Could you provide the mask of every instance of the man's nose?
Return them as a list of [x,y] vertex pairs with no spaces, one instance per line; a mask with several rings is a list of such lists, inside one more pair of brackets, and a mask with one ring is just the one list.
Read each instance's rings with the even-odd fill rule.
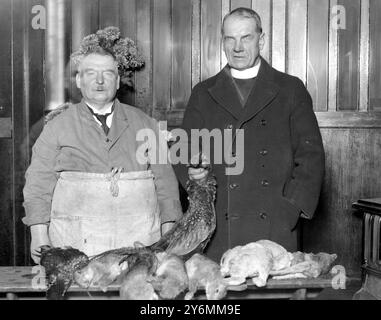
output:
[[97,74],[96,81],[97,84],[102,84],[104,83],[104,79],[103,74],[102,72],[98,72]]
[[237,52],[241,52],[243,49],[242,41],[240,40],[236,41],[235,42],[234,51]]

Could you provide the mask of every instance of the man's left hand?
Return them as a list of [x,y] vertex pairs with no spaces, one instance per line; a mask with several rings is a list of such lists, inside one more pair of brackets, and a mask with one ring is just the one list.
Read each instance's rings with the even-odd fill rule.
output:
[[175,223],[176,222],[165,222],[167,223],[163,223],[161,226],[161,234],[163,235],[167,232],[172,229]]

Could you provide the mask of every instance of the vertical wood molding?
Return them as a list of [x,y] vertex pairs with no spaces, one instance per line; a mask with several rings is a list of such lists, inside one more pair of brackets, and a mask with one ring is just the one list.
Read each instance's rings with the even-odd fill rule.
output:
[[250,0],[231,0],[231,10],[233,10],[237,8],[242,7],[251,8],[252,4],[252,1]]
[[192,86],[191,83],[192,79],[191,78],[191,37],[192,29],[191,31],[192,17],[192,4],[191,0],[184,0],[180,1],[172,1],[172,46],[173,50],[172,55],[171,78],[171,105],[173,110],[184,109],[189,98]]
[[252,9],[258,13],[261,18],[263,32],[265,35],[265,44],[261,54],[264,59],[271,64],[272,62],[272,17],[271,19],[272,13],[272,0],[252,0]]
[[220,43],[221,17],[221,0],[203,0],[201,3],[201,80],[204,80],[216,74],[220,71],[221,51]]
[[332,19],[334,18],[332,14],[332,8],[337,5],[337,0],[330,0],[330,8],[329,31],[329,68],[328,89],[329,87],[328,94],[328,111],[337,111],[337,88],[338,60],[338,33],[336,28],[332,26]]
[[286,0],[273,0],[273,6],[272,29],[272,66],[276,69],[282,72],[285,72],[286,66],[286,33],[285,29],[286,23]]
[[153,97],[153,109],[166,110],[170,108],[171,80],[172,41],[171,36],[171,0],[153,0],[152,14],[153,18],[152,41],[153,45],[152,52],[152,63],[153,73],[152,77],[153,81],[152,83],[153,89],[152,93]]
[[[221,28],[222,26],[223,18],[224,18],[226,14],[227,14],[231,11],[230,8],[230,0],[222,0],[221,15]],[[221,61],[220,68],[222,69],[227,63],[227,61],[226,56],[223,49],[222,34],[221,35]]]
[[192,52],[191,56],[191,60],[192,88],[198,83],[200,82],[201,78],[201,4],[200,0],[192,0],[192,43],[191,48]]
[[46,110],[51,110],[56,108],[65,102],[65,53],[65,0],[46,0],[47,25],[45,41],[46,41],[46,66],[45,70],[46,82]]
[[119,0],[99,0],[99,29],[102,29],[106,27],[112,26],[119,27],[120,25],[120,19]]
[[327,111],[328,97],[328,43],[328,23],[329,19],[328,15],[329,11],[329,0],[308,0],[308,12],[307,57],[307,87],[313,100],[315,111]]
[[136,105],[146,111],[150,116],[152,113],[152,48],[151,17],[151,0],[139,0],[136,4],[137,13],[136,17],[137,23],[137,44],[141,51],[145,61],[145,65],[143,69],[136,73],[136,93],[135,97]]
[[370,4],[369,0],[361,0],[361,19],[360,42],[360,77],[359,100],[359,112],[365,112],[369,110],[369,57],[370,51],[369,53],[370,20],[370,13],[369,15]]
[[287,0],[287,49],[287,73],[299,77],[306,84],[307,66],[307,54],[306,50],[307,38],[307,0]]

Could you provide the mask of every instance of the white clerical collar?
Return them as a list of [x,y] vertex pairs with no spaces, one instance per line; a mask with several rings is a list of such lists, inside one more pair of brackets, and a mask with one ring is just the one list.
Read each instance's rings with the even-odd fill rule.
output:
[[231,69],[231,74],[233,78],[240,79],[250,79],[255,78],[258,74],[261,63],[261,61],[258,61],[260,62],[256,65],[250,68],[243,70],[239,70],[232,68]]
[[86,100],[86,104],[92,109],[94,113],[101,114],[103,114],[110,113],[112,109],[112,107],[114,103],[114,101],[112,101],[106,104],[101,113],[89,103]]

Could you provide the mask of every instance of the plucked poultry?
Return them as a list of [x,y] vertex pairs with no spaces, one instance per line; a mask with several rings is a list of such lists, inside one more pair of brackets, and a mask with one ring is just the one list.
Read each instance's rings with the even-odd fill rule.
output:
[[128,262],[128,268],[120,275],[121,282],[120,291],[120,298],[123,300],[158,300],[159,298],[151,282],[153,275],[157,268],[158,262],[157,258],[151,250],[144,250],[144,249],[126,257],[126,261]]
[[158,261],[158,266],[150,282],[157,293],[161,299],[175,299],[184,291],[188,288],[188,276],[185,268],[184,261],[179,257],[173,254],[169,254],[165,252],[160,252],[155,255]]
[[186,261],[185,265],[189,280],[189,287],[188,292],[185,296],[185,300],[191,300],[198,289],[205,289],[207,300],[219,300],[225,297],[227,293],[227,284],[222,276],[219,264],[208,258],[200,254],[196,253],[191,258]]
[[47,284],[47,299],[52,300],[60,300],[64,299],[64,296],[74,279],[74,272],[84,266],[88,263],[88,257],[82,252],[76,249],[70,247],[64,248],[52,248],[49,246],[42,246],[40,249],[40,263],[45,269]]
[[206,246],[214,232],[216,227],[216,217],[214,204],[216,192],[216,181],[215,177],[209,174],[206,180],[198,181],[194,181],[188,180],[186,187],[189,199],[189,207],[180,220],[178,220],[172,229],[162,236],[158,242],[151,246],[151,249],[157,251],[165,251],[171,254],[175,254],[179,256],[189,257],[196,252],[202,252]]
[[277,243],[267,240],[262,240],[250,243],[244,246],[238,246],[225,252],[221,260],[221,271],[227,282],[232,285],[235,285],[246,282],[246,278],[251,278],[253,283],[258,287],[262,287],[266,285],[268,277],[271,276],[275,279],[308,278],[315,278],[328,272],[337,257],[336,254],[321,253],[315,254],[308,254],[300,252],[291,253]]

